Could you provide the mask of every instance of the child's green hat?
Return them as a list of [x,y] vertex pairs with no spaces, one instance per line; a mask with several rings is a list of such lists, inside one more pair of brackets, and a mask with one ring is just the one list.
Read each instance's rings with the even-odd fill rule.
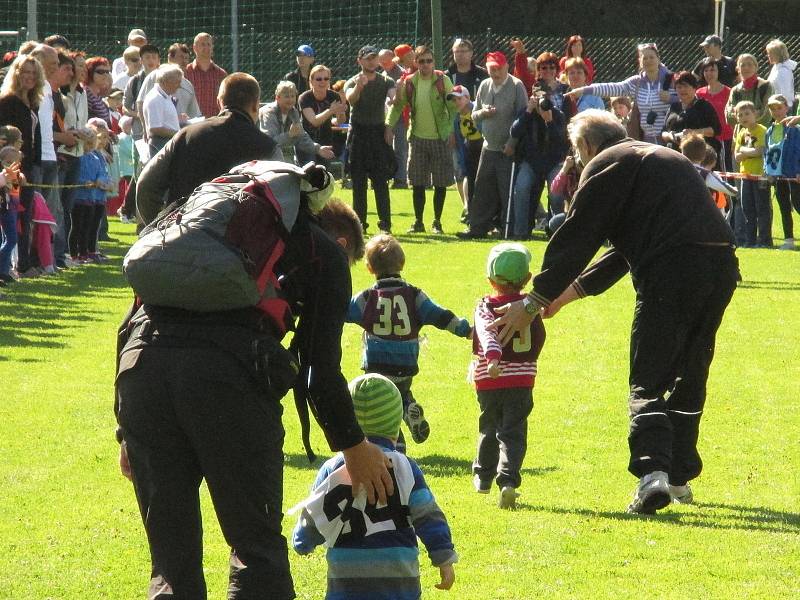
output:
[[403,412],[401,394],[393,382],[380,374],[369,373],[356,378],[349,383],[349,389],[352,397],[356,418],[365,435],[372,435],[389,438],[398,438]]
[[531,254],[525,246],[519,243],[512,243],[508,242],[495,245],[490,251],[487,263],[487,275],[490,280],[501,285],[508,284],[515,285],[519,284],[526,278],[530,271]]

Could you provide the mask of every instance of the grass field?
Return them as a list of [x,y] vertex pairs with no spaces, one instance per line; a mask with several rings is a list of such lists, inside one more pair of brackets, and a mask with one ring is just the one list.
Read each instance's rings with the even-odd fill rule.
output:
[[[477,403],[466,378],[470,344],[436,329],[429,329],[414,390],[432,425],[432,437],[422,445],[409,445],[449,521],[460,558],[450,599],[467,600],[554,598],[800,598],[800,304],[800,252],[741,250],[739,254],[743,279],[719,332],[700,444],[706,467],[694,484],[696,506],[672,506],[651,519],[624,514],[636,481],[627,472],[627,354],[633,294],[627,278],[603,295],[572,304],[547,323],[548,338],[540,360],[519,511],[503,512],[496,507],[497,498],[473,493],[470,472],[476,437]],[[133,232],[114,221],[110,231],[119,242],[105,246],[114,263],[73,269],[61,275],[17,284],[0,303],[0,598],[17,600],[106,598],[143,599],[149,575],[149,553],[131,485],[118,472],[112,401],[115,331],[131,297],[119,268]],[[406,277],[440,303],[470,318],[476,300],[487,291],[483,273],[490,242],[456,242],[453,236],[399,235],[407,253]],[[291,506],[304,497],[317,469],[306,462],[291,401],[286,403],[285,507]],[[224,598],[228,552],[204,490],[205,564],[210,598]],[[290,556],[299,598],[322,599],[325,587],[325,553],[320,549],[309,558]],[[360,330],[348,325],[343,339],[345,376],[359,374]],[[393,193],[396,233],[411,225],[410,193]],[[433,587],[438,573],[422,555],[424,597],[446,597]],[[444,223],[447,232],[459,230],[457,195],[450,191]],[[353,270],[355,291],[371,283],[362,263]],[[545,241],[529,242],[536,266],[541,263]],[[312,442],[322,456],[330,455],[317,428]],[[287,534],[295,523],[285,520]]]

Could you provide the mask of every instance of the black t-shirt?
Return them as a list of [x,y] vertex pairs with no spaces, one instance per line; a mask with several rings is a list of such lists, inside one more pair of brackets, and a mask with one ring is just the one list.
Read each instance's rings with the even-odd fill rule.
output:
[[[340,97],[335,91],[328,89],[324,100],[318,100],[314,95],[313,91],[309,90],[303,93],[299,96],[298,103],[301,113],[306,108],[311,108],[316,116],[326,110],[336,101],[341,101]],[[333,135],[331,119],[327,119],[321,126],[315,128],[303,115],[303,126],[313,140],[317,143],[324,146],[333,144]]]
[[[702,98],[696,98],[694,102],[684,110],[682,104],[678,102],[672,104],[665,122],[664,131],[680,132],[686,129],[703,129],[710,126],[714,131],[715,136],[720,134],[721,127],[717,113],[711,104]],[[704,137],[705,141],[717,151],[721,148],[720,142],[713,137]]]

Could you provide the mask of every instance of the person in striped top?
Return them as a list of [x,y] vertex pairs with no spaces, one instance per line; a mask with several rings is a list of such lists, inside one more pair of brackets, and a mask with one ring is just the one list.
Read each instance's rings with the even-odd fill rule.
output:
[[418,537],[422,540],[432,564],[440,570],[439,589],[449,590],[455,581],[454,564],[459,559],[453,545],[449,525],[429,488],[419,467],[413,460],[396,451],[395,443],[398,438],[403,411],[399,389],[386,377],[375,373],[362,375],[350,382],[349,386],[358,423],[371,442],[379,446],[391,461],[390,472],[395,490],[384,506],[369,503],[363,492],[354,494],[342,453],[337,454],[320,468],[310,496],[289,512],[301,511],[291,540],[297,554],[306,555],[323,543],[327,549],[326,558],[328,563],[326,600],[415,600],[421,597]]
[[602,97],[621,96],[629,96],[633,98],[638,108],[640,116],[640,125],[643,137],[642,141],[659,144],[660,137],[671,103],[677,102],[677,96],[672,86],[672,73],[661,63],[658,49],[655,43],[646,43],[637,45],[639,61],[641,72],[620,82],[612,83],[596,83],[574,89],[564,95],[579,100],[584,93]]
[[[405,265],[405,255],[399,242],[392,235],[380,234],[370,239],[366,246],[366,261],[369,272],[376,276],[376,284],[352,297],[346,321],[358,324],[364,329],[362,369],[366,372],[380,373],[393,381],[400,390],[403,399],[404,419],[416,443],[423,443],[430,435],[430,426],[424,417],[422,406],[415,400],[410,388],[414,377],[419,371],[419,336],[422,326],[431,325],[465,339],[471,337],[471,327],[466,319],[456,317],[454,313],[438,305],[420,289],[407,283],[400,274]],[[402,452],[405,448],[405,442],[401,431],[398,447]]]
[[524,297],[521,291],[531,278],[530,265],[531,256],[526,247],[518,243],[503,243],[493,247],[488,258],[487,275],[494,292],[480,300],[475,312],[473,339],[473,351],[476,356],[471,366],[471,377],[474,382],[480,407],[478,448],[473,467],[475,489],[479,493],[489,493],[493,478],[501,491],[499,505],[503,508],[514,508],[521,480],[520,472],[527,447],[527,419],[533,407],[533,390],[537,368],[537,360],[545,340],[545,330],[541,317],[537,316],[528,327],[519,332],[504,346],[498,341],[497,332],[488,328],[499,315],[497,309]]

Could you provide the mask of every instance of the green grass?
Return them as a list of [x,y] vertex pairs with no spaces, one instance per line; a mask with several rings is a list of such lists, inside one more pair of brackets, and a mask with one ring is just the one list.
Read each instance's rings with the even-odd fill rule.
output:
[[[410,444],[409,454],[417,459],[450,522],[459,556],[453,599],[610,598],[787,598],[800,596],[800,453],[797,446],[800,433],[800,253],[745,249],[738,252],[744,277],[719,332],[700,444],[706,467],[694,486],[697,505],[670,507],[654,518],[634,518],[623,513],[636,481],[627,472],[627,354],[633,294],[627,278],[604,295],[572,304],[547,323],[548,338],[540,360],[519,511],[511,513],[496,509],[496,499],[472,492],[470,469],[476,438],[477,404],[466,377],[471,345],[436,329],[429,329],[414,390],[431,421],[432,437],[422,445]],[[131,486],[117,471],[112,408],[115,331],[131,297],[118,267],[132,234],[114,220],[111,233],[120,242],[106,246],[114,264],[73,269],[59,276],[23,282],[8,290],[0,309],[0,599],[143,598],[150,570],[147,544]],[[456,242],[452,236],[400,236],[408,256],[405,276],[441,304],[470,317],[476,300],[485,293],[484,266],[490,242]],[[297,420],[289,400],[286,412],[285,507],[304,498],[317,468],[305,465]],[[223,598],[226,583],[227,551],[205,490],[205,566],[210,598]],[[320,549],[309,558],[290,557],[299,598],[321,599],[325,585],[325,553]],[[348,325],[343,339],[345,376],[359,374],[360,330]],[[393,193],[396,233],[411,225],[410,193]],[[447,232],[459,229],[457,195],[450,191],[444,223]],[[433,588],[437,571],[421,557],[425,597],[445,596]],[[365,267],[359,264],[353,271],[355,291],[371,284]],[[541,263],[545,241],[529,242],[536,266]],[[312,441],[322,456],[330,455],[317,428]],[[285,520],[287,534],[295,523]]]

